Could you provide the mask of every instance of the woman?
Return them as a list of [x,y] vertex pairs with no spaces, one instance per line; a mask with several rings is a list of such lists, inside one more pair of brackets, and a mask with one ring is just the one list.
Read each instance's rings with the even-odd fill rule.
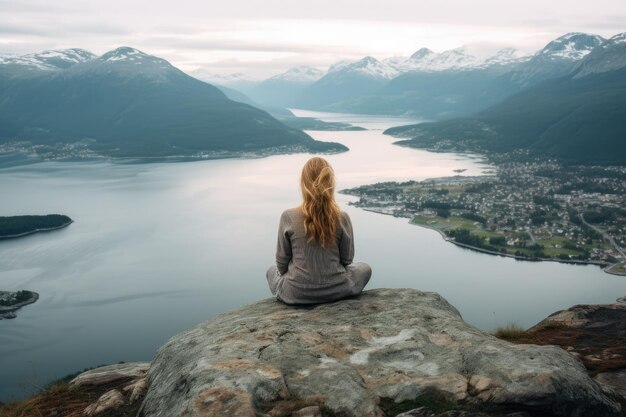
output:
[[334,198],[335,184],[334,171],[324,158],[314,157],[305,164],[302,171],[300,184],[303,200],[301,205],[283,212],[280,219],[276,256],[276,264],[267,270],[267,279],[271,292],[280,300],[288,304],[308,304],[328,302],[359,294],[368,282],[371,275],[371,268],[366,263],[353,263],[354,247],[352,225],[347,213],[341,211]]

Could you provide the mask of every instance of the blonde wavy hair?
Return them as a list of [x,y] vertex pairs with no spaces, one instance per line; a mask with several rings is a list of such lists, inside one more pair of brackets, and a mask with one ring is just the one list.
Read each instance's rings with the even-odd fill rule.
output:
[[302,170],[300,185],[303,198],[303,202],[301,206],[304,218],[304,226],[309,242],[314,241],[324,247],[328,246],[334,242],[336,225],[340,215],[341,211],[334,198],[335,184],[335,178],[334,171],[330,165],[325,159],[318,157],[313,157],[307,161]]

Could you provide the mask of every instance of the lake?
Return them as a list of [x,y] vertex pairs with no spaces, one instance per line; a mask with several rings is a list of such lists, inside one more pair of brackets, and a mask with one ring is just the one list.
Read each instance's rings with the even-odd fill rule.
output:
[[[310,155],[300,154],[251,159],[235,159],[177,163],[135,164],[105,161],[43,162],[0,169],[0,215],[62,213],[70,216],[76,222],[63,230],[0,242],[0,290],[29,289],[40,293],[40,301],[19,311],[17,319],[0,321],[0,401],[27,395],[34,387],[84,368],[122,361],[150,361],[156,349],[175,334],[224,311],[270,296],[265,279],[265,271],[273,261],[278,221],[283,209],[300,204],[298,181],[301,168]],[[338,195],[338,202],[351,216],[355,232],[356,260],[369,262],[374,272],[368,287],[408,287],[438,292],[459,309],[466,321],[485,330],[512,323],[529,327],[554,311],[582,303],[606,303],[626,294],[626,278],[603,273],[600,267],[528,262],[477,253],[445,242],[437,232],[408,224],[407,220],[368,212],[346,205],[353,197]],[[324,120],[354,123],[370,130],[343,132],[309,132],[315,139],[344,143],[351,151],[326,157],[335,167],[339,189],[383,181],[402,181],[454,175],[454,169],[466,169],[463,175],[480,175],[491,168],[476,156],[430,152],[391,145],[395,139],[381,134],[385,128],[415,122],[407,119],[295,111],[300,116],[315,116]]]

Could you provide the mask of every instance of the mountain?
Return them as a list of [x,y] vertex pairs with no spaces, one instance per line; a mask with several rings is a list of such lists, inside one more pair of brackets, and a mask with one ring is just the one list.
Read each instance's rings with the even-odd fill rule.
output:
[[121,47],[96,58],[80,62],[63,69],[32,71],[28,77],[0,76],[0,142],[28,141],[35,145],[54,146],[61,144],[79,144],[90,151],[109,156],[134,157],[198,156],[219,152],[313,151],[335,151],[347,149],[341,145],[316,141],[303,132],[287,127],[263,111],[248,105],[230,100],[217,88],[187,75],[165,60],[128,47]]
[[248,90],[248,94],[255,100],[268,105],[286,107],[292,107],[295,103],[296,97],[307,87],[318,80],[323,76],[323,72],[316,68],[305,66],[301,66],[292,68],[281,74],[272,77],[256,85]]
[[325,109],[343,112],[374,114],[385,114],[408,115],[431,119],[441,119],[474,113],[478,109],[485,108],[511,94],[508,81],[500,81],[501,76],[529,58],[510,48],[501,50],[484,60],[476,57],[465,48],[459,48],[438,54],[423,48],[407,59],[395,58],[391,62],[387,60],[383,62],[396,68],[399,74],[381,86],[373,94],[356,97],[325,105]]
[[387,82],[397,74],[396,70],[388,65],[370,56],[352,63],[342,62],[331,67],[323,77],[303,90],[295,100],[297,107],[316,109],[323,109],[328,105],[344,100],[353,99],[376,92]]
[[374,95],[362,97],[345,102],[340,102],[328,107],[338,111],[373,114],[413,115],[422,118],[439,120],[456,116],[474,113],[477,109],[486,107],[497,102],[509,93],[506,88],[496,89],[491,87],[496,83],[500,73],[482,69],[472,69],[470,70],[455,70],[432,72],[413,71],[396,77],[384,86]]
[[408,57],[391,57],[381,61],[369,56],[355,62],[341,62],[331,67],[326,75],[303,91],[296,100],[295,106],[317,110],[374,114],[407,115],[438,120],[469,115],[486,108],[515,93],[548,79],[561,77],[573,72],[583,59],[604,42],[603,38],[597,35],[580,33],[568,33],[550,42],[533,56],[527,56],[512,48],[501,49],[491,56],[485,57],[475,48],[465,46],[437,53],[423,47]]
[[[480,61],[477,57],[472,55],[465,47],[462,47],[446,51],[439,54],[429,54],[421,58],[417,63],[413,70],[430,71],[438,71],[454,69],[469,68],[477,65]],[[416,61],[414,60],[415,53],[411,58],[412,61]]]
[[297,66],[299,67],[294,67],[283,73],[270,78],[269,80],[278,80],[295,83],[306,84],[314,82],[321,78],[324,74],[323,71],[313,67],[307,66]]
[[550,42],[541,50],[536,53],[530,60],[519,67],[510,74],[509,78],[512,83],[523,87],[527,87],[547,79],[564,76],[572,72],[579,62],[605,41],[601,36],[576,32],[566,34]]
[[523,63],[531,59],[531,57],[525,55],[518,50],[514,48],[504,48],[499,50],[493,55],[484,60],[481,64],[478,65],[479,68],[490,68],[499,67],[503,68],[510,67],[514,67]]
[[61,50],[51,50],[19,56],[13,55],[8,55],[0,56],[0,70],[3,75],[8,75],[17,76],[36,71],[49,71],[68,68],[74,65],[92,60],[97,57],[93,53],[79,48]]
[[485,87],[496,81],[497,77],[529,59],[513,48],[506,48],[485,59],[478,58],[465,46],[440,53],[436,53],[426,48],[421,48],[409,57],[393,57],[380,61],[369,56],[353,63],[342,62],[331,67],[324,77],[304,91],[296,102],[296,106],[320,110],[374,114],[385,114],[408,115],[437,119],[456,116],[474,111],[477,105],[484,107],[502,98],[501,92],[492,92]]
[[410,58],[413,60],[419,61],[425,58],[434,54],[435,53],[431,50],[427,48],[421,48],[412,54]]
[[216,85],[214,86],[224,93],[228,99],[255,107],[265,111],[275,118],[279,120],[295,117],[293,113],[289,110],[285,108],[281,107],[269,106],[262,105],[253,100],[245,94],[236,89],[220,85]]
[[[526,56],[512,48],[504,48],[485,58],[480,58],[467,46],[438,53],[422,48],[408,58],[396,57],[381,61],[379,66],[385,66],[376,73],[387,75],[388,80],[368,89],[362,89],[360,94],[345,95],[337,99],[338,93],[331,99],[303,103],[311,108],[330,111],[375,114],[407,115],[434,120],[441,120],[470,115],[497,103],[514,94],[548,79],[561,77],[572,73],[587,56],[605,42],[601,36],[581,33],[569,33],[550,42],[533,56]],[[318,90],[317,94],[325,94]]]
[[594,49],[581,64],[576,73],[575,77],[578,78],[588,75],[601,73],[626,67],[626,33],[620,33],[610,38],[599,47]]
[[409,146],[489,152],[508,152],[525,149],[532,156],[541,155],[581,163],[622,164],[626,163],[626,88],[626,50],[620,35],[602,44],[604,47],[587,54],[572,73],[556,79],[549,79],[509,97],[500,103],[483,110],[472,117],[388,129],[386,133],[413,138],[399,143]]

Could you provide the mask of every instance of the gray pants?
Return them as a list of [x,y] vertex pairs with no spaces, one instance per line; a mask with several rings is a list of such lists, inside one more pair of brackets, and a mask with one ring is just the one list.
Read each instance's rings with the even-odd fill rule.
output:
[[344,298],[360,294],[371,278],[372,270],[368,264],[361,262],[355,262],[345,267],[346,273],[342,275],[346,278],[337,284],[327,287],[317,287],[305,288],[292,286],[279,272],[276,266],[272,265],[267,271],[266,276],[270,290],[279,300],[289,304],[314,304],[335,301]]

